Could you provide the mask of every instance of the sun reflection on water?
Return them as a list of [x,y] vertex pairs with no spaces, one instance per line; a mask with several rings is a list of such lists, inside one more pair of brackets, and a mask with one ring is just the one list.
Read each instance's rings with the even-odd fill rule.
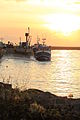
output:
[[[71,72],[71,62],[70,57],[71,57],[69,53],[65,50],[66,51],[60,50],[62,51],[58,51],[56,55],[58,56],[56,60],[55,62],[54,60],[55,64],[54,68],[55,66],[54,70],[55,70],[53,75],[52,73],[52,78],[56,79],[53,81],[57,81],[58,82],[54,82],[56,89],[56,90],[59,96],[60,95],[68,95],[65,93],[71,92],[70,88],[71,87],[67,85],[70,83],[71,83],[72,72],[71,74],[70,70]],[[64,89],[64,94],[63,92]]]
[[70,94],[74,94],[72,95],[76,98],[80,96],[80,60],[80,51],[73,51],[75,52],[68,50],[55,50],[53,51],[52,52],[52,57],[51,62],[40,62],[33,60],[29,58],[21,57],[17,58],[13,57],[6,58],[8,57],[3,57],[0,64],[0,81],[3,82],[3,81],[6,82],[12,83],[12,86],[14,87],[18,86],[17,87],[23,90],[26,89],[30,88],[34,88],[39,89],[44,91],[48,91],[54,94],[63,96],[67,96]]
[[[53,64],[54,66],[54,70],[52,76],[53,79],[54,77],[53,82],[54,85],[55,83],[55,89],[56,87],[55,91],[57,91],[57,95],[68,96],[71,92],[75,97],[75,93],[78,92],[77,94],[79,94],[79,84],[77,87],[76,84],[80,83],[79,79],[80,75],[79,77],[80,72],[79,70],[80,64],[79,59],[78,61],[77,57],[80,57],[75,54],[76,52],[75,50],[74,52],[65,50],[63,51],[62,49],[61,51],[57,51],[53,54],[55,54],[54,56],[54,60]],[[76,72],[75,70],[76,68]]]

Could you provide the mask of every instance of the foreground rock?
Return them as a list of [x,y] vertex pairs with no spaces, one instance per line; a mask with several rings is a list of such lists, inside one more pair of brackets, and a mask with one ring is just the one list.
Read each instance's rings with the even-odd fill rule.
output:
[[48,92],[44,92],[36,89],[31,89],[23,91],[19,91],[18,89],[13,89],[11,84],[6,84],[0,83],[0,119],[3,120],[80,120],[80,99],[73,99],[65,97],[60,97],[52,94]]

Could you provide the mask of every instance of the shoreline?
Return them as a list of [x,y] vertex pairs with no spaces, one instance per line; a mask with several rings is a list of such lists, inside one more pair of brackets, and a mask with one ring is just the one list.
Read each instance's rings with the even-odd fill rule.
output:
[[51,46],[51,50],[80,50],[80,47],[70,47],[58,46]]
[[19,91],[19,88],[13,89],[11,84],[5,84],[1,82],[0,83],[0,119],[2,119],[6,118],[6,120],[38,120],[49,120],[47,119],[54,120],[79,120],[80,118],[80,97],[79,99],[75,99],[71,98],[57,96],[48,92],[44,92],[40,90],[36,89],[30,89],[23,91]]

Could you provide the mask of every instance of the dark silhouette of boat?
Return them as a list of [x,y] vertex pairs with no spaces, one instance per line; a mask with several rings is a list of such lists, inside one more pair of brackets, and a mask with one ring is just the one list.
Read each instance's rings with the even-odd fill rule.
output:
[[45,37],[43,40],[43,44],[39,44],[39,40],[38,38],[37,45],[36,43],[33,47],[34,57],[37,59],[35,60],[42,61],[50,61],[51,59],[51,48],[45,44],[45,39],[46,41]]
[[28,55],[29,53],[29,55],[32,54],[32,50],[30,44],[31,40],[31,36],[29,34],[30,30],[28,26],[28,32],[26,34],[25,32],[26,40],[27,41],[23,42],[22,43],[21,39],[20,37],[20,41],[19,45],[15,46],[14,51],[15,49],[15,53]]
[[0,58],[3,56],[4,52],[4,45],[2,41],[0,41]]
[[0,59],[3,55],[3,49],[0,48]]

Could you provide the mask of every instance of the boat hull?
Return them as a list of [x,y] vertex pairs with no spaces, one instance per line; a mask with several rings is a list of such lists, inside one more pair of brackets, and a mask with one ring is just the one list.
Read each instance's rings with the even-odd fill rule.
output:
[[41,61],[50,61],[51,59],[51,52],[49,51],[37,51],[35,55],[36,60]]
[[0,48],[0,59],[3,55],[3,50],[4,49]]
[[30,56],[32,53],[32,49],[27,48],[27,49],[19,47],[16,47],[15,49],[15,53],[27,55],[29,54]]

